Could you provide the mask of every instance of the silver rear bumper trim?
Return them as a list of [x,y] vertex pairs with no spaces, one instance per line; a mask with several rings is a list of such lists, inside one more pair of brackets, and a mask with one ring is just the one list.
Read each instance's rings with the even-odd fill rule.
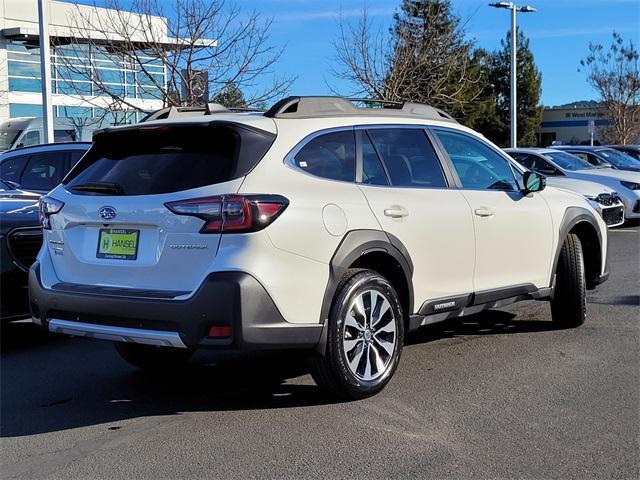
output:
[[49,331],[56,333],[61,333],[69,335],[125,342],[179,348],[187,348],[177,332],[129,328],[76,322],[58,319],[51,319],[49,322]]

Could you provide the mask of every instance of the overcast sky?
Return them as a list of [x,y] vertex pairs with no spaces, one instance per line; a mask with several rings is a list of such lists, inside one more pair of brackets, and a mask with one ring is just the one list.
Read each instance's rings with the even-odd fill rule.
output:
[[[589,42],[609,42],[613,29],[640,44],[640,0],[531,0],[528,4],[537,8],[538,12],[518,15],[519,24],[530,39],[530,45],[543,79],[542,102],[547,106],[594,98],[595,94],[585,83],[585,74],[578,72],[579,62],[586,54]],[[339,12],[347,20],[356,21],[365,4],[374,21],[381,26],[389,26],[401,0],[259,0],[235,0],[246,11],[255,10],[275,19],[271,41],[275,46],[286,45],[286,50],[278,66],[278,73],[297,75],[298,79],[289,93],[298,95],[329,94],[328,83],[348,92],[348,87],[336,81],[331,74],[331,67],[334,61],[331,42],[337,34]],[[509,27],[509,12],[488,7],[489,0],[452,0],[455,10],[465,23],[468,36],[480,46],[489,49],[496,49]],[[82,3],[92,4],[92,0],[82,0]]]

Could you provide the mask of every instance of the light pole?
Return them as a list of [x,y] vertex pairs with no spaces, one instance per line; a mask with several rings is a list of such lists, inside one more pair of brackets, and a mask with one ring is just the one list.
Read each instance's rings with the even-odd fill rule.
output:
[[42,90],[43,118],[43,123],[44,143],[50,143],[54,142],[51,93],[51,73],[50,50],[49,27],[49,0],[38,0],[39,30],[40,62]]
[[498,2],[489,4],[490,7],[507,9],[511,10],[511,53],[510,76],[510,140],[511,148],[517,148],[517,71],[516,69],[517,63],[516,34],[517,36],[516,16],[517,12],[526,13],[536,12],[536,9],[530,6],[518,6],[512,2]]

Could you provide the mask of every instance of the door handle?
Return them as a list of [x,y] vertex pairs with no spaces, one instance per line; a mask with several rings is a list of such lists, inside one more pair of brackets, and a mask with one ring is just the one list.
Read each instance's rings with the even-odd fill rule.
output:
[[490,209],[486,207],[480,207],[482,208],[475,209],[474,213],[478,216],[485,217],[489,217],[494,215],[494,212]]
[[409,211],[405,208],[400,206],[393,206],[384,210],[384,215],[393,218],[399,218],[406,217],[409,215]]

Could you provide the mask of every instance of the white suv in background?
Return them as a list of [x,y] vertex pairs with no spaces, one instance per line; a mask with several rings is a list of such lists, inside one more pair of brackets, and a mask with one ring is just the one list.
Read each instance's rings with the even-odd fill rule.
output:
[[40,202],[45,242],[29,275],[33,321],[55,332],[114,340],[122,357],[142,368],[162,368],[187,359],[195,348],[238,350],[308,350],[315,382],[341,397],[362,398],[382,390],[399,363],[405,333],[424,325],[527,299],[551,300],[552,320],[560,327],[578,327],[586,318],[586,291],[607,279],[607,227],[584,197],[545,186],[544,177],[520,167],[494,145],[439,110],[423,105],[374,102],[386,108],[363,108],[339,97],[288,97],[263,114],[222,113],[108,129],[96,134],[94,146],[58,187]]
[[589,200],[593,208],[600,213],[608,227],[615,227],[624,224],[624,205],[621,198],[617,192],[602,184],[565,175],[553,162],[555,157],[560,163],[564,159],[566,165],[566,152],[560,152],[548,149],[528,148],[508,148],[503,150],[526,168],[539,173],[545,175],[547,185],[559,188],[563,188],[582,195]]

